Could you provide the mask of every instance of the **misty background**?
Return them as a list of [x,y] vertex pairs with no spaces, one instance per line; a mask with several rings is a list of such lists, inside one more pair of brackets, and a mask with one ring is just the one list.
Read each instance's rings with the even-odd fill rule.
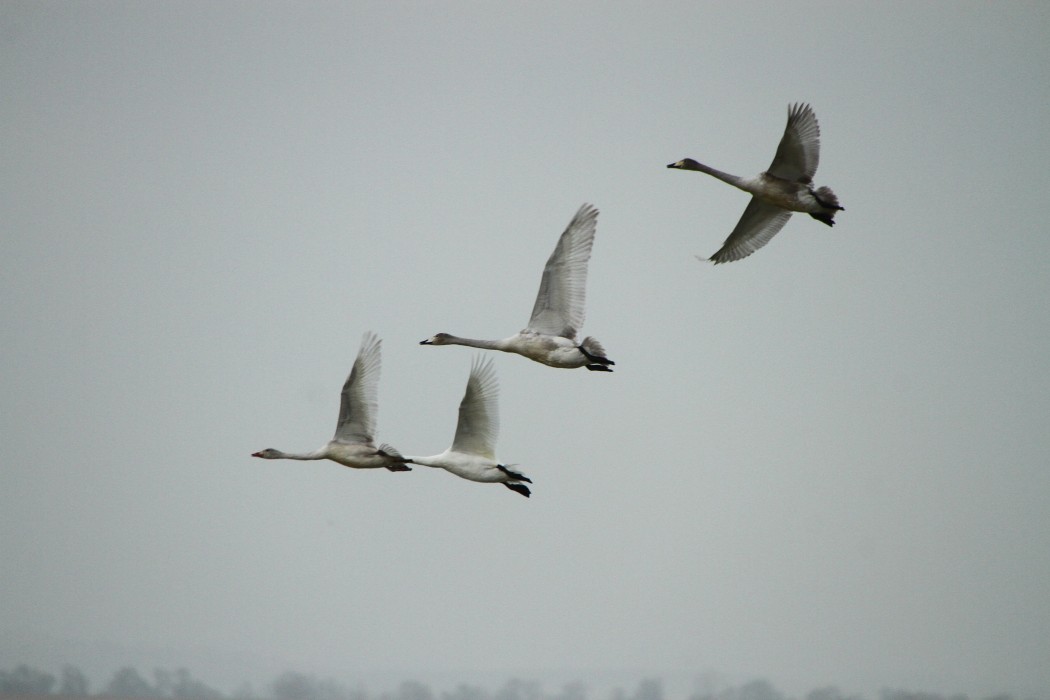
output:
[[[448,688],[461,681],[495,688],[511,677],[632,689],[643,678],[661,678],[669,698],[762,678],[795,697],[825,684],[873,697],[881,687],[1050,698],[1050,473],[1046,197],[1050,151],[1050,7],[1042,3],[415,3],[5,2],[0,5],[0,326],[0,445],[0,668],[79,666],[99,684],[119,667],[184,668],[224,691],[290,670],[379,687],[410,678]],[[417,345],[439,330],[483,339],[510,336],[527,323],[544,261],[581,203],[600,208],[583,332],[598,337],[617,364],[615,374],[554,370],[509,354],[494,356],[501,383],[499,456],[534,479],[532,499],[435,470],[353,471],[329,462],[262,461],[248,456],[258,449],[314,450],[332,436],[341,387],[366,330],[384,338],[377,436],[408,454],[433,454],[449,446],[473,351]],[[818,184],[832,187],[846,208],[833,230],[800,214],[753,257],[717,268],[693,258],[716,251],[747,205],[747,195],[707,176],[664,168],[684,156],[745,176],[768,167],[794,101],[812,103],[823,132]]]

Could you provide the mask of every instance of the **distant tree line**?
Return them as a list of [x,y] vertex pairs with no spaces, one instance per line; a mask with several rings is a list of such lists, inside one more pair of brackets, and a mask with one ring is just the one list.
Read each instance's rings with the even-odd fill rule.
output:
[[[570,682],[553,692],[545,690],[537,681],[511,679],[495,691],[463,683],[452,690],[435,693],[428,685],[414,681],[403,682],[395,690],[370,693],[362,687],[349,687],[338,681],[290,671],[280,675],[268,685],[266,692],[257,694],[247,682],[228,696],[196,679],[184,667],[174,670],[154,669],[151,681],[132,667],[119,668],[99,691],[91,694],[87,676],[75,666],[65,665],[58,676],[23,664],[9,671],[0,669],[0,695],[115,698],[145,700],[590,700],[586,686],[580,682]],[[763,679],[714,691],[693,692],[686,700],[868,700],[862,696],[845,694],[833,686],[814,689],[801,698],[789,698]],[[613,690],[606,700],[665,700],[661,680],[648,678],[640,681],[636,688],[629,692],[619,688]],[[968,696],[882,689],[877,700],[972,700]],[[1016,700],[1010,694],[1002,694],[973,700]]]
[[[224,694],[195,679],[184,667],[173,671],[158,669],[154,670],[152,682],[143,677],[137,670],[131,667],[123,667],[115,672],[111,679],[94,696],[101,697],[147,699],[196,700],[217,700],[224,698]],[[22,664],[10,671],[0,670],[0,694],[17,695],[52,695],[62,697],[88,697],[92,695],[87,677],[78,667],[65,665],[58,676]]]

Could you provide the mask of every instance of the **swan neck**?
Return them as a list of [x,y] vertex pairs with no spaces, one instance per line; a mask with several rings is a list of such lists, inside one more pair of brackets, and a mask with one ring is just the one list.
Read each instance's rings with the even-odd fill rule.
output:
[[499,341],[474,339],[451,336],[447,341],[447,343],[483,349],[493,349],[498,350],[502,349]]
[[327,456],[327,452],[325,448],[306,453],[289,453],[281,452],[280,454],[281,458],[296,460],[316,460],[325,459]]
[[714,168],[698,162],[693,163],[691,169],[705,173],[734,186],[740,186],[744,178],[729,174]]

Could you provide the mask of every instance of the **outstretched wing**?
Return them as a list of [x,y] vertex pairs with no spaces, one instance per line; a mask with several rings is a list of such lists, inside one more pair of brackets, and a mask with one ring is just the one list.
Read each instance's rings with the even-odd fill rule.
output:
[[714,263],[730,262],[746,257],[765,245],[774,236],[779,232],[791,216],[792,212],[770,204],[757,197],[752,197],[738,223],[723,245],[710,259]]
[[479,356],[474,358],[465,393],[460,405],[458,422],[451,450],[476,455],[495,460],[495,445],[499,430],[498,405],[498,382],[491,358],[483,358]]
[[819,163],[820,135],[819,126],[812,108],[807,104],[796,104],[789,107],[788,119],[784,134],[768,172],[773,175],[794,182],[811,182],[816,172]]
[[342,390],[340,411],[335,432],[334,439],[342,442],[368,444],[372,444],[374,440],[376,417],[378,408],[377,391],[381,362],[381,341],[374,333],[366,332],[356,359]]
[[578,211],[560,238],[544,269],[539,290],[527,329],[540,333],[561,336],[574,339],[577,331],[583,325],[587,270],[596,230],[596,221],[599,211],[591,205],[585,203]]

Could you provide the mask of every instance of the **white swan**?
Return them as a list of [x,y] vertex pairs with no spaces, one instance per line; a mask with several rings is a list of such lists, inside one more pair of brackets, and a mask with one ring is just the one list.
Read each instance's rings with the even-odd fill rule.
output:
[[562,235],[546,264],[532,314],[527,327],[516,335],[500,340],[477,340],[440,333],[422,341],[421,345],[460,345],[511,352],[555,368],[586,368],[593,371],[610,371],[614,362],[606,357],[605,351],[597,339],[587,336],[580,342],[576,341],[577,330],[583,325],[587,268],[593,244],[598,210],[589,204],[583,204]]
[[271,448],[256,452],[251,456],[270,459],[320,460],[327,459],[349,467],[361,469],[374,468],[385,468],[391,471],[410,471],[403,456],[392,446],[384,444],[377,448],[374,441],[377,406],[377,387],[380,373],[381,357],[381,340],[370,332],[364,335],[359,352],[342,390],[340,411],[333,439],[324,446],[310,453],[287,453]]
[[530,497],[530,490],[524,483],[532,483],[529,478],[496,460],[494,450],[499,430],[498,407],[498,384],[491,360],[474,357],[465,393],[459,407],[459,417],[452,446],[441,454],[428,457],[406,457],[406,462],[444,469],[465,479],[486,483],[502,483],[508,488],[526,497]]
[[808,104],[789,105],[787,126],[769,169],[753,178],[744,178],[725,173],[688,158],[666,167],[704,172],[753,195],[740,220],[721,248],[709,259],[717,264],[742,259],[765,245],[785,224],[793,212],[803,212],[832,227],[835,213],[844,209],[831,189],[827,187],[813,188],[812,182],[819,163],[819,127],[814,112]]

